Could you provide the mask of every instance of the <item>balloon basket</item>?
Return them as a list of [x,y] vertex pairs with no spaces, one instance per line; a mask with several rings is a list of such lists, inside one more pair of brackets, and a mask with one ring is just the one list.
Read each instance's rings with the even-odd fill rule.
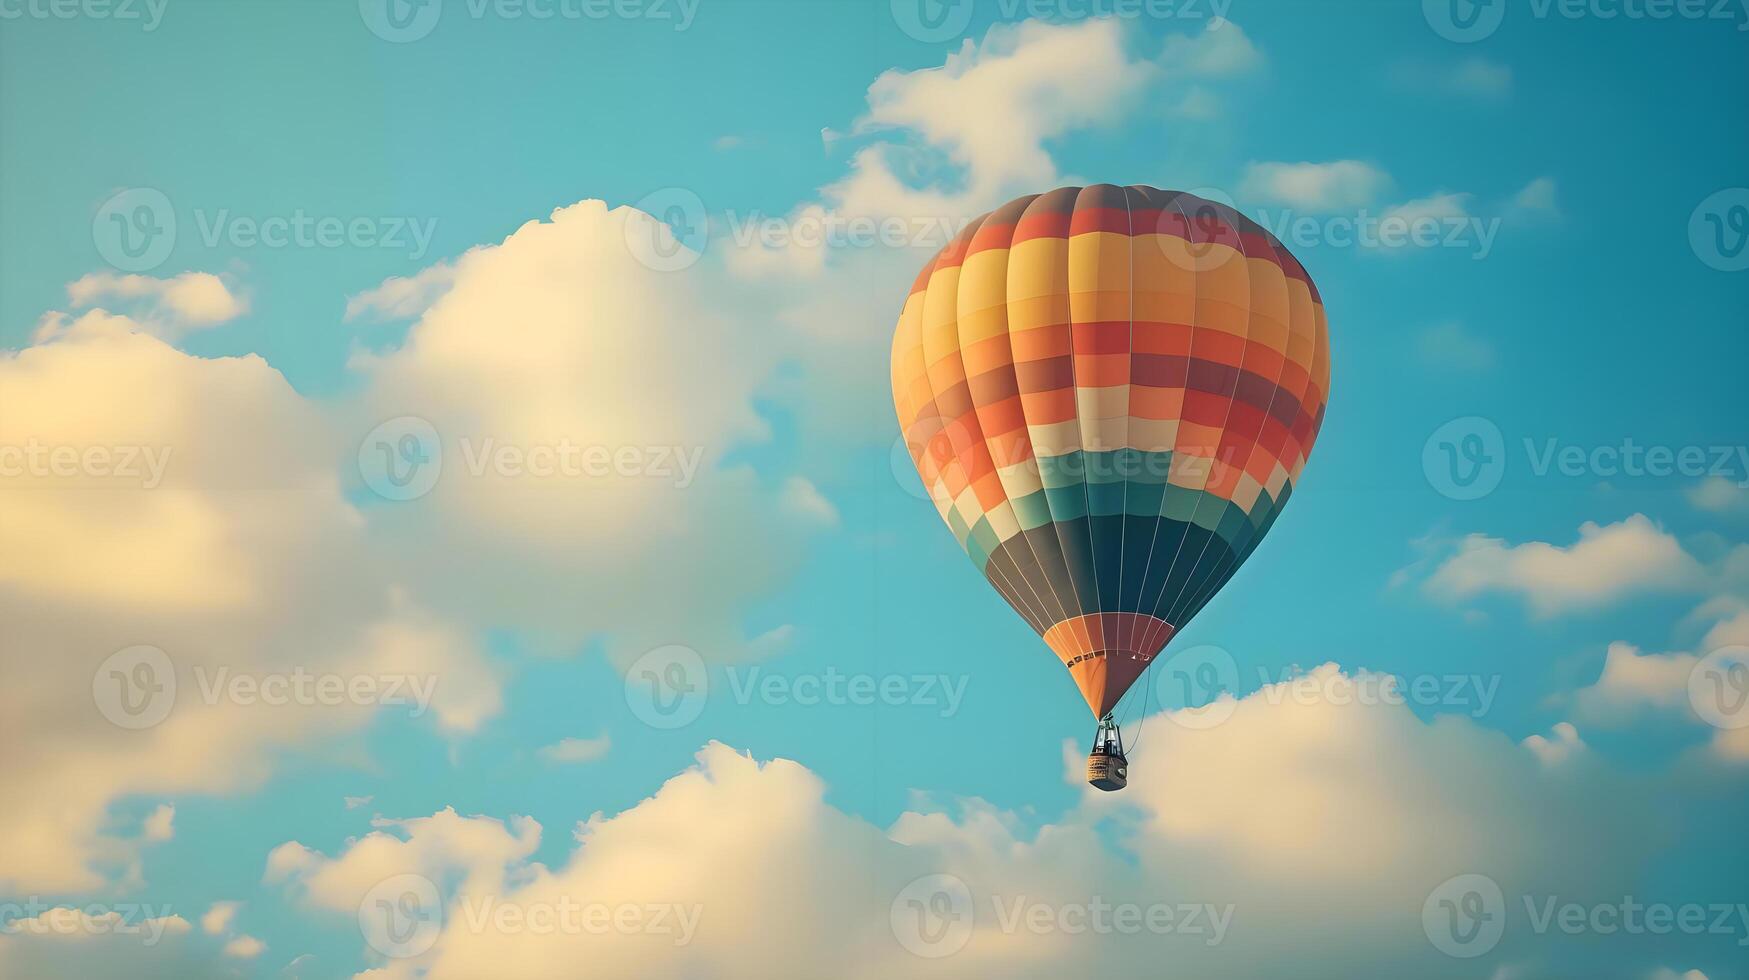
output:
[[1089,784],[1098,789],[1109,792],[1123,789],[1127,784],[1127,759],[1120,753],[1108,753],[1101,747],[1090,753],[1087,765],[1087,776]]

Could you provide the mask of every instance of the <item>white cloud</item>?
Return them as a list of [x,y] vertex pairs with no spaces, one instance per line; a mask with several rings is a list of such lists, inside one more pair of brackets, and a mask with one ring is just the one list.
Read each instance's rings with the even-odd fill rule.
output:
[[1190,35],[1173,34],[1166,38],[1159,61],[1164,71],[1171,74],[1208,78],[1234,77],[1253,73],[1265,67],[1265,57],[1239,25],[1219,17],[1210,19],[1202,32]]
[[1512,202],[1515,209],[1522,212],[1532,212],[1550,216],[1558,214],[1556,199],[1557,185],[1553,178],[1544,176],[1531,181],[1514,195]]
[[266,948],[266,944],[257,938],[249,935],[240,935],[228,941],[223,948],[224,955],[235,958],[246,959],[252,959],[260,955]]
[[[6,766],[0,796],[10,826],[0,845],[5,890],[69,891],[138,878],[140,849],[152,835],[117,837],[107,816],[111,803],[125,796],[223,792],[258,783],[268,772],[273,749],[338,734],[365,723],[375,709],[368,705],[268,707],[227,697],[201,698],[200,678],[303,670],[351,675],[383,664],[468,678],[468,689],[438,683],[433,710],[441,724],[465,727],[496,688],[460,627],[435,621],[381,580],[376,559],[360,542],[360,516],[341,494],[328,422],[259,357],[194,358],[139,330],[138,322],[98,311],[47,343],[0,356],[0,445],[111,447],[102,467],[83,463],[76,472],[27,467],[3,480],[8,505],[0,510],[0,652],[10,683],[0,690],[0,740],[33,748]],[[160,649],[179,684],[162,723],[135,731],[108,721],[93,694],[119,690],[100,670],[111,654],[143,644]]]
[[1340,160],[1326,163],[1302,162],[1255,162],[1248,165],[1240,183],[1240,196],[1246,205],[1263,202],[1283,204],[1311,211],[1325,212],[1366,207],[1376,202],[1393,185],[1390,176],[1371,164],[1357,160]]
[[1623,641],[1609,645],[1601,674],[1596,682],[1574,692],[1573,702],[1576,715],[1590,724],[1598,726],[1617,726],[1631,723],[1646,709],[1687,712],[1689,701],[1689,678],[1700,658],[1690,653],[1648,654]]
[[33,916],[10,919],[0,931],[0,976],[22,978],[53,977],[128,977],[140,980],[171,980],[226,975],[212,951],[190,941],[192,929],[188,921],[164,909],[120,903],[105,911],[101,905],[84,908],[56,907]]
[[368,806],[375,797],[368,795],[364,796],[343,796],[343,803],[346,809],[350,810]]
[[242,903],[237,901],[220,901],[212,904],[200,920],[201,930],[210,935],[222,935],[228,931]]
[[[972,218],[1016,196],[1052,188],[1073,180],[1060,173],[1045,144],[1072,131],[1112,125],[1144,97],[1153,98],[1180,118],[1209,118],[1218,110],[1210,84],[1259,70],[1264,58],[1239,25],[1214,17],[1198,34],[1170,36],[1155,55],[1137,54],[1123,18],[1093,18],[1063,25],[1034,20],[995,24],[980,43],[968,39],[937,68],[882,73],[867,91],[867,110],[848,135],[826,131],[828,147],[858,141],[845,176],[823,188],[817,201],[800,204],[786,219],[793,228],[837,227],[854,219],[898,217],[928,232],[917,236],[920,255],[905,255],[890,288],[901,288],[920,262]],[[748,278],[776,275],[818,276],[827,268],[830,247],[802,240],[736,249],[729,257],[732,270]]]
[[188,272],[164,279],[135,274],[125,275],[109,272],[95,272],[84,276],[66,287],[70,301],[75,308],[90,307],[108,298],[144,303],[141,319],[161,335],[172,336],[184,330],[212,327],[236,318],[248,310],[248,302],[236,294],[222,277],[206,272]]
[[144,821],[142,827],[142,837],[147,842],[159,842],[171,840],[175,834],[173,824],[176,808],[171,804],[162,804],[153,810]]
[[595,737],[587,738],[569,737],[541,748],[538,754],[547,761],[558,764],[576,764],[596,761],[605,757],[611,749],[611,740],[607,734]]
[[[1017,193],[1054,186],[1059,174],[1043,142],[1066,131],[1114,122],[1150,78],[1153,66],[1126,53],[1124,26],[1115,19],[1091,19],[1076,24],[1050,25],[1035,21],[993,26],[980,46],[969,40],[937,70],[884,72],[868,89],[868,112],[855,126],[859,135],[896,128],[913,131],[965,172],[965,191],[948,194],[913,192],[903,187],[884,154],[866,151],[858,156],[851,176],[826,191],[841,211],[856,215],[964,214],[967,219]],[[1243,41],[1236,27],[1230,37]]]
[[[754,400],[786,349],[770,321],[743,319],[711,261],[675,273],[650,268],[631,244],[670,234],[668,227],[639,211],[587,200],[522,226],[501,244],[476,248],[457,261],[450,291],[415,322],[400,347],[355,359],[364,390],[347,415],[358,443],[380,421],[414,416],[436,429],[443,453],[441,475],[427,496],[372,513],[371,532],[422,596],[478,622],[514,622],[537,644],[570,651],[591,637],[606,637],[612,655],[626,660],[657,644],[683,642],[712,657],[732,656],[744,642],[735,607],[795,566],[808,531],[779,500],[782,479],[723,461],[736,446],[768,437]],[[603,454],[612,466],[590,468],[589,453]]]
[[408,277],[391,277],[370,290],[348,297],[344,317],[349,321],[369,316],[380,319],[403,319],[419,316],[447,292],[454,282],[456,265],[441,261]]
[[1739,485],[1736,481],[1720,476],[1711,476],[1691,487],[1685,493],[1691,505],[1701,510],[1718,514],[1738,514],[1749,513],[1749,489]]
[[784,490],[784,501],[792,510],[822,524],[831,525],[837,524],[839,517],[837,510],[812,482],[802,477],[796,476],[787,481]]
[[1703,579],[1703,570],[1675,539],[1644,516],[1637,514],[1607,527],[1588,522],[1580,527],[1578,541],[1566,547],[1537,541],[1516,545],[1476,533],[1463,538],[1456,551],[1422,585],[1427,594],[1449,601],[1468,600],[1492,591],[1522,595],[1539,615],[1546,616],[1594,607],[1635,594],[1693,588]]
[[540,842],[540,824],[526,817],[511,817],[508,822],[482,817],[463,817],[447,808],[428,817],[400,820],[374,820],[375,831],[350,843],[338,858],[329,858],[294,841],[280,845],[269,855],[263,881],[286,886],[309,907],[355,913],[368,892],[378,883],[402,874],[418,873],[439,881],[458,875],[467,887],[484,892],[504,887],[506,869],[527,859]]
[[1533,734],[1522,741],[1523,746],[1534,754],[1545,766],[1557,766],[1565,763],[1576,754],[1584,750],[1585,745],[1573,724],[1563,721],[1553,725],[1549,735]]
[[[1329,664],[1313,672],[1329,698],[1288,697],[1271,687],[1231,704],[1231,717],[1209,728],[1161,715],[1147,721],[1149,744],[1132,758],[1130,789],[1119,795],[1088,794],[1062,820],[1027,831],[1032,819],[968,800],[952,810],[907,812],[884,830],[826,804],[822,781],[793,761],[758,762],[716,742],[699,752],[697,767],[671,779],[650,798],[612,817],[597,814],[579,826],[575,851],[557,867],[528,863],[536,828],[513,834],[496,820],[440,815],[402,824],[408,839],[387,846],[371,837],[330,858],[300,859],[292,881],[345,878],[315,905],[349,917],[369,884],[406,873],[457,884],[443,889],[445,930],[427,953],[379,965],[381,978],[564,977],[585,954],[594,977],[644,976],[658,959],[672,973],[735,979],[773,976],[926,977],[1141,975],[1167,955],[1185,975],[1353,974],[1349,951],[1364,948],[1371,974],[1464,975],[1428,944],[1418,912],[1433,889],[1458,872],[1489,874],[1510,894],[1622,889],[1619,873],[1650,846],[1636,830],[1645,814],[1633,786],[1589,763],[1548,767],[1535,751],[1455,715],[1424,723],[1403,706],[1355,698],[1356,682]],[[1192,904],[1213,909],[1200,934],[1075,936],[1003,926],[1017,904],[1055,910],[1093,903]],[[905,946],[908,887],[932,874],[962,881],[973,904],[964,948],[939,959],[920,958]],[[662,927],[600,931],[481,928],[481,916],[502,908],[518,915],[586,900],[610,910],[667,907]],[[1065,745],[1066,778],[1079,784],[1080,747]],[[1121,850],[1101,838],[1100,825],[1123,826]],[[481,842],[466,849],[439,844],[465,830]],[[1232,913],[1217,944],[1212,933],[1222,908]],[[1621,862],[1596,862],[1598,852],[1624,855]]]
[[1466,204],[1469,194],[1440,192],[1427,197],[1415,199],[1387,208],[1382,215],[1382,221],[1414,224],[1465,218],[1469,216]]

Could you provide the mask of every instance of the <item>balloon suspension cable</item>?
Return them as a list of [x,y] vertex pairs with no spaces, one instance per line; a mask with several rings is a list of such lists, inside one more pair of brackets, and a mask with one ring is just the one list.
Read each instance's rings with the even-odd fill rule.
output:
[[1094,742],[1093,750],[1098,751],[1103,748],[1115,748],[1117,754],[1121,756],[1125,754],[1120,726],[1112,713],[1108,712],[1105,716],[1099,719]]
[[1142,675],[1141,682],[1143,693],[1141,712],[1141,716],[1137,723],[1133,748],[1139,748],[1142,735],[1148,715],[1148,708],[1153,690],[1151,682],[1151,674],[1156,657],[1150,660]]

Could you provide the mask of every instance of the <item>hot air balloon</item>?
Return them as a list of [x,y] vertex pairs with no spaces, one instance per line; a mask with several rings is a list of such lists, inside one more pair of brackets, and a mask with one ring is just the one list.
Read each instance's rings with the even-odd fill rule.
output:
[[941,516],[987,581],[1061,659],[1098,722],[1088,770],[1090,784],[1112,791],[1127,783],[1127,760],[1113,709],[1165,646],[1233,576],[1267,533],[1294,490],[1323,419],[1331,371],[1321,298],[1304,268],[1270,232],[1230,207],[1181,192],[1098,184],[1021,197],[973,221],[921,270],[898,318],[891,363],[895,407],[908,450]]

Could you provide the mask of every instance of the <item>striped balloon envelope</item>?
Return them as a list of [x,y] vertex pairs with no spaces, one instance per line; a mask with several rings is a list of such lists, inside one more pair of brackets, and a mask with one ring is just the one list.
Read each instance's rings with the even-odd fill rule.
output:
[[1331,377],[1326,324],[1320,296],[1302,266],[1270,232],[1227,206],[1181,192],[1100,184],[1022,197],[972,222],[921,270],[898,320],[891,362],[895,407],[911,457],[941,516],[989,582],[1063,661],[1096,717],[1105,717],[1170,639],[1193,618],[1254,551],[1292,494],[1322,422]]

